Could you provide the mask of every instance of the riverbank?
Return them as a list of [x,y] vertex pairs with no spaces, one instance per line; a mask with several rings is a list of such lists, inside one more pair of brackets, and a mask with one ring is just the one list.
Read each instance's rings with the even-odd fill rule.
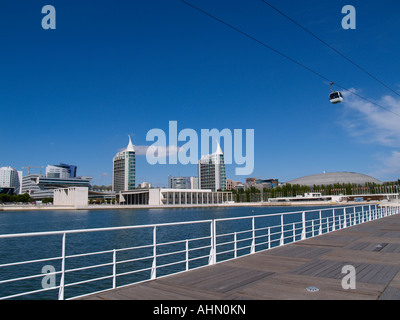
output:
[[212,204],[186,205],[112,205],[108,204],[98,205],[90,205],[82,207],[61,206],[45,205],[6,205],[0,206],[0,211],[36,211],[59,210],[65,211],[66,210],[105,210],[114,209],[114,210],[151,209],[198,208],[223,207],[280,207],[303,206],[341,206],[362,205],[377,204],[381,203],[377,201],[359,202],[341,202],[337,203],[325,201],[295,201],[291,202],[257,202],[235,203]]

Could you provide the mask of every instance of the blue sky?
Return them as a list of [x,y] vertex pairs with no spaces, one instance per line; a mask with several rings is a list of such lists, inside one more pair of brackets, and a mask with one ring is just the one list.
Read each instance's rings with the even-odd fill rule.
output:
[[[178,121],[178,129],[191,128],[200,133],[200,129],[255,129],[255,166],[253,176],[284,181],[324,171],[352,171],[371,175],[384,181],[400,179],[400,118],[373,106],[351,94],[339,106],[328,103],[329,83],[177,0],[118,1],[100,0],[70,1],[50,0],[45,2],[36,0],[25,1],[13,0],[0,4],[0,97],[1,115],[0,166],[12,166],[20,170],[22,166],[43,166],[62,162],[78,165],[78,175],[90,175],[96,184],[111,184],[113,156],[128,144],[128,134],[133,134],[133,143],[138,146],[152,145],[146,139],[147,132],[156,127],[168,131],[169,121]],[[395,0],[373,1],[369,0],[335,1],[306,0],[300,1],[268,1],[300,23],[400,93],[400,64],[398,59],[400,26],[398,22],[400,3]],[[400,115],[400,98],[258,0],[189,0],[196,5],[348,88]],[[160,186],[166,185],[168,174],[197,176],[196,165],[148,165],[145,155],[137,155],[137,183],[148,181]],[[343,5],[352,4],[357,10],[357,30],[344,30],[341,25]],[[56,8],[56,30],[43,30],[41,9],[48,3]],[[235,164],[227,167],[227,178],[244,181],[247,176],[235,176]]]

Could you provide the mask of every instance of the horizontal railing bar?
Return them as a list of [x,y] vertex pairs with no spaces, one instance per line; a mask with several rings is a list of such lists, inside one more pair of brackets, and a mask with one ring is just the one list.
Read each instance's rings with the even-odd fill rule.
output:
[[73,283],[65,284],[64,287],[68,287],[76,285],[78,285],[86,283],[98,281],[107,279],[112,278],[113,278],[113,275],[108,275],[110,276],[105,276],[93,279],[90,279],[77,282]]
[[157,254],[157,257],[161,257],[180,253],[185,253],[186,251],[186,249],[184,249],[182,250],[176,251],[159,254]]
[[128,226],[118,227],[96,228],[90,229],[82,229],[59,231],[37,232],[32,233],[6,234],[0,235],[0,239],[12,238],[25,237],[44,236],[59,235],[69,234],[86,233],[94,232],[115,231],[147,228],[162,227],[178,225],[201,224],[206,223],[210,223],[214,220],[201,220],[199,221],[187,221],[172,223],[155,224],[141,225]]
[[173,265],[178,264],[186,263],[186,260],[180,260],[182,261],[167,263],[168,264],[158,265],[157,264],[156,269],[157,269]]
[[153,254],[152,256],[148,256],[139,258],[129,259],[115,262],[117,263],[115,264],[120,264],[132,262],[137,261],[150,259],[154,259],[154,258]]
[[114,265],[112,264],[114,263],[110,262],[108,263],[107,263],[95,265],[88,266],[82,267],[71,269],[67,269],[63,272],[67,273],[79,271],[91,269],[98,268],[106,266]]
[[110,253],[113,253],[113,250],[104,250],[106,251],[102,251],[87,253],[77,254],[65,256],[66,259],[71,258],[71,259],[74,258],[88,256],[94,255],[98,255]]
[[157,247],[167,245],[179,243],[185,243],[187,241],[191,242],[192,241],[197,241],[206,239],[210,239],[212,237],[208,236],[206,237],[194,238],[190,239],[186,239],[173,241],[169,242],[161,243],[157,243]]
[[209,255],[205,255],[203,256],[191,258],[187,261],[190,261],[188,262],[201,259],[205,258],[209,258]]
[[59,271],[57,272],[42,274],[40,274],[28,276],[17,278],[9,279],[0,281],[0,284],[11,282],[19,281],[24,280],[32,279],[46,276],[59,274],[63,272]]
[[[288,212],[272,214],[259,215],[247,216],[229,218],[225,218],[217,219],[219,221],[229,221],[243,219],[262,218],[269,217],[273,217],[277,216],[286,215],[300,214],[305,211],[304,210],[302,211]],[[346,206],[344,207],[339,207],[322,209],[318,209],[306,211],[308,213],[314,212],[317,213],[320,211],[322,212],[327,211],[338,210],[347,208],[347,209],[351,208],[355,208],[358,206]]]
[[117,253],[118,252],[134,250],[137,250],[142,249],[149,248],[153,247],[153,244],[148,244],[150,245],[146,245],[134,247],[123,248],[115,249]]
[[[234,249],[230,249],[225,251],[219,252],[217,252],[217,255],[223,254],[231,252],[234,252],[236,250]],[[241,247],[240,249],[242,249]]]
[[46,258],[42,259],[34,260],[19,262],[15,262],[11,263],[3,264],[0,265],[0,268],[5,267],[13,266],[18,265],[33,263],[45,262],[46,261],[60,260],[63,258],[61,257],[55,257],[53,258]]
[[202,249],[210,248],[212,246],[210,245],[206,245],[206,246],[191,248],[189,248],[188,251],[194,251]]
[[41,289],[27,292],[16,294],[4,297],[0,297],[0,300],[3,300],[10,299],[27,295],[41,292],[53,290],[58,289],[61,287],[59,286],[53,286],[55,287]]
[[138,270],[130,271],[122,273],[116,274],[116,276],[123,276],[135,273],[143,272],[144,271],[148,271],[152,269],[152,267],[149,267],[141,269]]

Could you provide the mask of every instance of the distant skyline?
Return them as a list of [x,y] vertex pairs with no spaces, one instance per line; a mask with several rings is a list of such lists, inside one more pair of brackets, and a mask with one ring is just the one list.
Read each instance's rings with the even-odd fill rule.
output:
[[[335,105],[329,103],[329,83],[226,26],[202,14],[178,0],[122,1],[72,1],[49,0],[47,4],[39,1],[16,0],[2,3],[0,13],[1,114],[0,167],[11,166],[21,171],[23,167],[67,163],[77,165],[77,175],[93,177],[92,184],[109,185],[112,181],[112,160],[116,153],[127,146],[129,134],[136,149],[136,184],[146,181],[155,186],[168,186],[168,176],[197,176],[197,165],[149,165],[144,152],[153,142],[146,141],[146,133],[155,128],[168,131],[169,121],[178,121],[178,129],[191,128],[200,134],[201,129],[255,129],[255,155],[254,172],[249,176],[235,176],[235,165],[226,165],[227,179],[245,181],[247,177],[276,178],[283,182],[312,174],[343,171],[363,173],[385,182],[400,179],[400,118],[347,92],[343,103]],[[300,23],[400,93],[400,65],[398,61],[400,25],[400,3],[395,0],[374,1],[370,0],[334,1],[308,0],[304,2],[269,0],[273,5]],[[395,113],[400,114],[400,97],[375,81],[259,0],[187,0],[195,5],[253,36],[298,61]],[[357,25],[355,30],[344,30],[341,25],[343,5],[353,4],[357,11]],[[43,30],[41,9],[46,4],[55,6],[57,23],[55,30]],[[39,173],[41,169],[31,169],[31,173]]]

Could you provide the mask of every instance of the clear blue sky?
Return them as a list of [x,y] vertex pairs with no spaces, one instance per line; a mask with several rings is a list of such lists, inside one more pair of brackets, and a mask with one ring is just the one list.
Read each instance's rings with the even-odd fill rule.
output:
[[[20,170],[22,166],[43,166],[62,162],[78,165],[78,175],[90,175],[96,184],[111,184],[113,156],[128,144],[128,134],[133,134],[133,144],[140,146],[151,145],[146,140],[146,133],[153,128],[168,129],[169,121],[178,120],[178,129],[191,128],[200,133],[200,129],[255,129],[255,177],[274,178],[284,181],[324,171],[352,171],[371,175],[384,181],[400,179],[400,118],[371,106],[354,96],[350,96],[341,105],[333,105],[328,102],[329,84],[323,80],[245,37],[176,0],[117,1],[101,0],[72,0],[24,1],[3,1],[0,5],[0,95],[1,117],[0,166],[12,166]],[[400,91],[399,34],[400,3],[396,0],[304,1],[268,0],[274,5],[395,89]],[[237,27],[335,81],[400,114],[400,98],[258,0],[189,0],[194,4]],[[197,175],[196,165],[149,165],[144,155],[137,155],[137,183],[148,181],[160,186],[167,185],[167,175]],[[341,26],[342,6],[352,4],[357,9],[357,30],[344,30]],[[43,30],[41,9],[48,3],[56,8],[57,30]],[[235,176],[233,165],[227,167],[227,178],[244,181],[245,176]]]

